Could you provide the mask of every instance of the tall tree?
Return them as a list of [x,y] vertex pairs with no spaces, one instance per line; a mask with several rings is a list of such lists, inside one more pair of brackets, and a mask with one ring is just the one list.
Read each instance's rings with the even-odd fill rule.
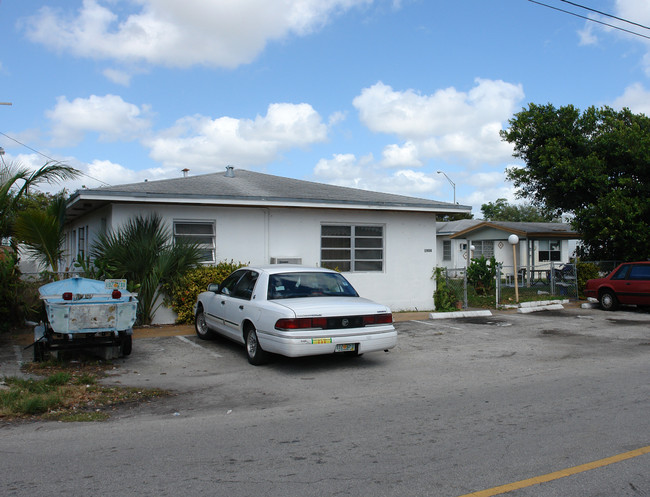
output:
[[545,211],[529,202],[517,205],[509,204],[505,198],[500,198],[493,202],[489,202],[486,204],[482,204],[481,209],[483,219],[493,221],[528,222],[558,222],[558,218],[551,212]]
[[96,265],[109,269],[108,277],[128,279],[130,290],[138,291],[138,313],[140,321],[144,324],[150,324],[157,308],[156,303],[165,285],[184,274],[188,270],[198,265],[201,259],[200,250],[197,244],[180,241],[174,242],[170,231],[163,225],[161,217],[155,213],[146,217],[140,216],[131,219],[116,231],[101,235],[91,249],[91,254]]
[[55,279],[58,279],[59,263],[63,257],[64,229],[66,204],[65,191],[51,198],[50,202],[45,209],[32,208],[19,212],[15,222],[14,231],[16,238],[28,248],[32,257],[44,268],[50,268]]
[[644,260],[650,256],[650,118],[642,114],[634,114],[628,109],[617,111],[609,107],[597,108],[591,107],[582,113],[572,105],[556,108],[552,104],[542,105],[531,104],[509,121],[510,128],[501,132],[502,139],[514,145],[514,156],[523,159],[525,167],[509,169],[507,176],[518,190],[517,195],[521,198],[528,198],[536,205],[555,213],[573,213],[575,228],[581,233],[588,256],[595,259]]
[[0,169],[0,238],[10,237],[13,233],[13,226],[17,213],[20,209],[20,205],[30,188],[45,183],[53,184],[64,180],[76,178],[80,174],[78,170],[59,162],[49,162],[33,172],[18,164],[10,164]]

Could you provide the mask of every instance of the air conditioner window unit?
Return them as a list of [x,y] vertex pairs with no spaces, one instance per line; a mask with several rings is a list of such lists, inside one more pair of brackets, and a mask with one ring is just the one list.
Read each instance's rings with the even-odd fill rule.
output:
[[294,264],[301,265],[302,263],[302,258],[296,257],[271,257],[271,264]]

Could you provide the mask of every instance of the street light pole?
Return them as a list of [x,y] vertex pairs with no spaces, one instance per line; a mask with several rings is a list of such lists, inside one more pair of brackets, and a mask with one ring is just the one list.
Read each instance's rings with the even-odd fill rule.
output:
[[447,174],[440,170],[438,170],[437,173],[439,174],[443,174],[452,186],[453,190],[453,203],[456,204],[456,188],[455,184],[447,175]]

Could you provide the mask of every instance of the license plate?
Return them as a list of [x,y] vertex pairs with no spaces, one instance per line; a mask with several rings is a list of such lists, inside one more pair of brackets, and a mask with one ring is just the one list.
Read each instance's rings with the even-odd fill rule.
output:
[[356,344],[337,344],[335,348],[335,352],[344,352],[355,351],[356,349]]

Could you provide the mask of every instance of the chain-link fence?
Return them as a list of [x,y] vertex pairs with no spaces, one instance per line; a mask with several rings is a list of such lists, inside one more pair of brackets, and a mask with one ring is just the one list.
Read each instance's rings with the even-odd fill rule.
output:
[[[473,307],[492,308],[524,301],[542,300],[550,298],[579,299],[579,294],[577,269],[575,263],[561,263],[552,262],[529,269],[518,267],[515,275],[515,267],[498,264],[491,284],[468,282],[467,276],[468,268],[445,268],[443,272],[447,286],[464,308]],[[609,265],[603,265],[604,271]]]
[[575,263],[559,263],[551,262],[543,265],[538,265],[533,268],[517,268],[516,275],[514,266],[498,266],[496,278],[496,292],[495,299],[499,306],[523,301],[542,300],[547,296],[555,298],[579,299],[577,271]]

